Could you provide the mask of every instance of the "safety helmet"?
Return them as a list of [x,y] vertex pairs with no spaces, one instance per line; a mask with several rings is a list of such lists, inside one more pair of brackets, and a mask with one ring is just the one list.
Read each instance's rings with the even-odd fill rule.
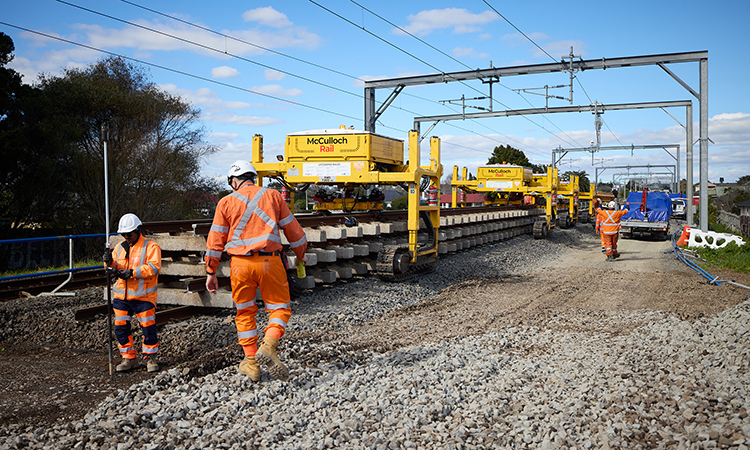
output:
[[614,201],[610,201],[608,204],[608,209],[616,209],[617,205],[618,204]]
[[240,177],[244,175],[252,174],[253,176],[257,176],[257,172],[254,166],[249,161],[243,160],[236,160],[230,167],[228,171],[227,179],[229,184],[231,184],[231,177]]
[[136,215],[132,213],[127,213],[120,218],[119,224],[117,233],[128,233],[133,231],[137,229],[142,223],[140,219]]

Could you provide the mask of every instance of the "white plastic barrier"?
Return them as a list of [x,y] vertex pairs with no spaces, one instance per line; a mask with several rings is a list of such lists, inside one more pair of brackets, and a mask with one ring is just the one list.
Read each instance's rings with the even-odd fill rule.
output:
[[[725,247],[729,242],[735,242],[738,246],[742,246],[744,244],[744,240],[740,237],[727,233],[720,233],[711,231],[703,232],[699,229],[691,227],[688,242],[688,247],[708,247],[714,249]],[[721,245],[717,243],[721,241]]]

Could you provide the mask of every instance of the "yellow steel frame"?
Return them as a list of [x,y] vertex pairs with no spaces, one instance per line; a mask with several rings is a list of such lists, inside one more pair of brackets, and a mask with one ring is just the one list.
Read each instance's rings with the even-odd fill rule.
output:
[[[430,163],[426,166],[420,166],[421,156],[419,133],[413,130],[409,134],[407,164],[386,164],[372,160],[362,160],[361,156],[352,161],[346,156],[334,152],[326,157],[315,155],[313,162],[309,162],[302,157],[295,155],[294,160],[289,162],[291,152],[287,145],[285,152],[287,160],[271,163],[263,163],[263,137],[257,134],[253,139],[252,162],[258,174],[258,184],[262,186],[264,177],[282,177],[286,183],[292,186],[305,184],[350,186],[362,184],[373,185],[407,185],[408,217],[407,221],[411,262],[416,262],[418,257],[438,257],[438,231],[440,223],[440,206],[420,205],[420,195],[419,186],[423,177],[427,177],[431,185],[439,188],[443,169],[440,162],[441,152],[440,140],[436,137],[430,138]],[[418,235],[420,224],[420,212],[427,212],[431,220],[435,237],[432,247],[419,250]],[[294,212],[294,196],[292,191],[289,207]]]
[[520,172],[515,173],[513,177],[506,179],[512,183],[512,187],[487,187],[489,178],[482,176],[480,170],[476,180],[467,180],[468,174],[467,167],[463,168],[461,180],[458,176],[458,166],[453,166],[452,189],[452,207],[466,206],[458,201],[458,190],[482,192],[517,193],[544,198],[547,223],[550,228],[554,227],[553,219],[556,215],[557,207],[557,201],[552,201],[554,195],[556,199],[560,184],[557,168],[548,167],[547,174],[534,174],[530,180]]

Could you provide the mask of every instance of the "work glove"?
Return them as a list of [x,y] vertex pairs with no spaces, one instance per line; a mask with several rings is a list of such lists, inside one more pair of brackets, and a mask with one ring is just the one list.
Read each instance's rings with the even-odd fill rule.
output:
[[112,261],[113,261],[112,256],[112,250],[110,249],[106,249],[104,254],[103,255],[103,261],[107,266],[111,265]]
[[122,270],[117,272],[116,276],[121,279],[126,280],[132,277],[133,273],[132,269],[128,269],[126,270]]

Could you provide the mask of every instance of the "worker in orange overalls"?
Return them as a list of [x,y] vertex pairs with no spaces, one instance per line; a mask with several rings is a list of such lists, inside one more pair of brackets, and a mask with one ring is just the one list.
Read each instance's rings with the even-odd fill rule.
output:
[[161,267],[161,249],[157,243],[142,236],[140,219],[134,214],[128,213],[121,217],[117,231],[123,236],[124,240],[115,245],[113,250],[105,252],[104,261],[108,268],[108,273],[118,279],[112,290],[114,297],[113,303],[115,332],[120,353],[123,359],[122,363],[116,366],[117,372],[126,372],[138,366],[137,353],[133,343],[131,328],[131,316],[135,315],[143,332],[142,357],[148,372],[155,372],[160,369],[154,357],[158,351],[157,329],[155,317],[158,277]]
[[620,256],[617,250],[617,243],[621,217],[628,213],[629,202],[626,202],[626,208],[621,210],[617,210],[617,203],[614,201],[610,201],[605,209],[601,208],[597,209],[597,219],[599,223],[600,231],[606,248],[607,260],[609,263]]
[[600,236],[601,245],[602,253],[606,253],[606,245],[604,237],[601,233],[600,227],[601,221],[600,217],[597,213],[601,206],[602,202],[600,198],[596,198],[594,202],[594,211],[596,215],[596,219],[595,228],[596,234]]
[[[256,186],[257,173],[251,162],[238,160],[228,170],[228,182],[234,192],[224,197],[219,201],[207,240],[206,263],[207,276],[206,289],[215,294],[218,288],[217,269],[224,250],[231,256],[231,281],[232,297],[237,310],[235,321],[238,333],[238,339],[246,358],[239,364],[239,372],[247,376],[253,381],[260,381],[260,364],[266,365],[271,375],[280,380],[288,380],[289,373],[287,367],[279,359],[276,352],[279,340],[284,334],[291,315],[289,284],[284,263],[279,228],[283,229],[285,236],[299,261],[306,262],[307,239],[303,229],[290,211],[280,192],[272,189]],[[256,314],[258,310],[255,300],[258,286],[269,318],[260,348],[257,344]]]

